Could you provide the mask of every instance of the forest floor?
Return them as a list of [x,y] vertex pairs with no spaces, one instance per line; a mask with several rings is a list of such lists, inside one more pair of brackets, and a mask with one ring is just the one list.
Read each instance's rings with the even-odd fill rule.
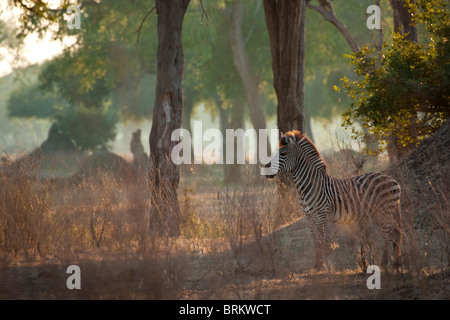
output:
[[[419,152],[391,170],[390,175],[399,179],[402,189],[402,222],[403,238],[400,270],[380,269],[380,289],[368,289],[367,282],[372,275],[366,272],[368,265],[379,265],[382,243],[377,228],[368,227],[364,232],[348,225],[332,225],[333,250],[327,261],[327,269],[320,271],[313,270],[315,255],[312,239],[294,193],[279,203],[276,181],[261,178],[253,169],[243,174],[241,184],[223,186],[223,166],[194,166],[182,168],[178,197],[181,221],[180,236],[167,236],[165,227],[158,229],[147,209],[150,195],[155,193],[141,175],[130,177],[127,162],[113,154],[100,153],[98,158],[84,163],[104,164],[107,158],[114,170],[108,171],[103,167],[84,168],[79,175],[62,178],[59,170],[57,179],[39,179],[33,178],[44,166],[24,158],[0,172],[0,299],[289,299],[450,299],[450,261],[449,166],[448,129],[441,135],[418,148]],[[331,171],[344,176],[351,174],[351,159],[326,160]],[[80,267],[81,290],[69,290],[67,282],[71,274],[66,271],[71,264]]]
[[[408,259],[408,266],[399,272],[382,269],[380,277],[381,289],[369,289],[366,283],[371,274],[364,272],[361,264],[360,243],[352,234],[352,230],[344,226],[333,227],[335,247],[328,260],[328,269],[321,271],[312,270],[315,254],[311,236],[304,219],[301,215],[282,226],[269,226],[273,232],[257,235],[251,230],[256,223],[241,216],[241,224],[248,224],[248,229],[236,227],[227,233],[223,225],[221,236],[214,236],[199,227],[218,223],[233,225],[233,217],[222,215],[220,220],[216,215],[221,212],[219,199],[226,191],[221,187],[215,187],[202,180],[195,182],[184,180],[180,188],[180,200],[184,211],[187,204],[194,213],[197,225],[190,227],[190,234],[179,237],[160,251],[162,258],[137,254],[135,250],[116,253],[108,246],[49,255],[43,258],[23,259],[4,259],[0,272],[0,299],[203,299],[424,299],[450,299],[450,270],[443,254],[442,244],[438,232],[430,236],[419,230],[414,230],[416,260]],[[68,290],[66,283],[68,278],[67,267],[72,264],[79,265],[81,272],[81,290]],[[233,199],[227,197],[225,208],[231,208],[251,195],[245,192]],[[270,219],[264,218],[255,222],[260,225],[268,225]],[[246,202],[247,210],[252,203]],[[256,203],[256,210],[262,209]],[[272,193],[276,189],[271,185]]]

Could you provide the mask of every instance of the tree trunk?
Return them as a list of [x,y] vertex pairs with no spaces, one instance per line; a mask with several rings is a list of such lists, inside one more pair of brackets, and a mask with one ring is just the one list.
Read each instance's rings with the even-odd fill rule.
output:
[[242,81],[250,113],[250,118],[255,130],[258,132],[258,129],[266,129],[266,121],[260,100],[260,96],[258,87],[259,83],[252,72],[250,66],[249,59],[246,48],[242,29],[243,9],[242,0],[237,0],[234,4],[231,13],[228,13],[230,26],[230,43],[232,51],[234,63],[237,71]]
[[[418,36],[417,27],[412,21],[412,15],[409,11],[407,7],[405,6],[406,2],[405,0],[390,0],[390,3],[393,9],[394,13],[394,32],[401,33],[399,34],[405,35],[405,39],[415,43],[419,42],[418,41]],[[406,150],[399,142],[398,138],[394,133],[388,138],[387,145],[387,149],[391,165],[397,162],[406,154]],[[415,3],[415,0],[411,0],[412,3]]]
[[[405,0],[389,0],[394,12],[394,32],[400,33],[402,35],[406,35],[404,39],[417,43],[418,39],[418,34],[417,27],[412,21],[412,15],[409,11],[407,7],[405,6],[406,2]],[[411,3],[415,4],[416,0],[411,0]]]
[[309,139],[313,142],[314,142],[314,138],[312,130],[312,126],[311,117],[309,112],[306,108],[305,111],[305,132]]
[[[371,33],[373,43],[377,53],[378,62],[381,58],[380,56],[382,51],[383,41],[383,30],[382,25],[379,30],[372,30]],[[374,4],[381,8],[381,0],[376,0]]]
[[[230,125],[231,129],[238,129],[244,127],[244,109],[245,101],[242,97],[238,97],[233,99],[233,103],[231,113],[231,118]],[[242,181],[242,177],[240,168],[243,167],[239,164],[237,164],[237,144],[235,140],[234,147],[234,160],[233,164],[225,164],[226,167],[224,183],[228,184],[231,183],[239,183]],[[225,140],[226,135],[224,135],[224,142]]]
[[[266,22],[268,30],[270,42],[272,61],[273,83],[278,100],[277,117],[277,121],[278,129],[283,133],[292,130],[298,130],[305,133],[304,88],[305,54],[305,46],[306,34],[305,30],[306,10],[306,1],[300,0],[263,0]],[[277,179],[278,187],[278,212],[282,221],[284,217],[291,215],[291,207],[282,204],[294,202],[296,195],[291,175],[282,175]]]
[[[251,123],[256,131],[257,139],[257,144],[259,147],[259,129],[267,129],[267,125],[264,111],[262,107],[259,89],[259,83],[254,74],[252,73],[243,33],[242,24],[244,12],[242,0],[237,0],[233,5],[232,9],[222,9],[221,12],[224,17],[227,21],[230,27],[230,46],[232,51],[234,63],[239,76],[242,82],[249,111]],[[267,154],[270,154],[270,142],[267,138]]]
[[[194,134],[193,133],[191,125],[191,119],[192,113],[194,106],[192,99],[184,99],[184,105],[182,123],[182,128],[187,130],[190,134]],[[191,164],[194,163],[194,152],[192,142],[190,147],[191,149]]]
[[273,80],[275,90],[278,100],[278,107],[277,118],[278,128],[282,133],[291,130],[299,130],[305,133],[304,90],[305,46],[305,30],[306,8],[306,1],[284,0],[265,0],[263,1],[270,42],[272,61]]
[[223,154],[222,156],[224,160],[223,164],[224,176],[224,181],[226,180],[229,175],[230,167],[226,163],[225,158],[226,160],[226,155],[225,150],[226,152],[225,143],[226,131],[230,126],[228,111],[223,105],[223,102],[217,94],[216,96],[216,105],[218,109],[219,113],[219,124],[223,139],[222,140],[222,148]]
[[153,114],[153,121],[149,139],[150,147],[150,158],[151,164],[149,172],[149,178],[153,186],[152,195],[152,217],[156,222],[161,224],[170,235],[179,235],[179,207],[177,193],[179,182],[179,168],[172,163],[170,155],[172,148],[179,142],[171,141],[172,132],[181,127],[183,104],[183,93],[182,82],[184,70],[184,57],[182,45],[182,23],[184,15],[190,0],[155,0],[158,19],[158,24],[157,79],[155,104]]

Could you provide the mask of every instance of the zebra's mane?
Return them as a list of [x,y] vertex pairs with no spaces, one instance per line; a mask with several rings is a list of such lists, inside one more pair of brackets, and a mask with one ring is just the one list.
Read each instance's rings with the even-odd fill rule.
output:
[[317,164],[319,169],[322,169],[325,173],[327,166],[326,164],[322,157],[321,157],[317,148],[311,140],[303,133],[297,130],[293,130],[285,133],[280,140],[280,144],[286,144],[285,136],[288,135],[293,138],[296,143],[300,145],[310,161],[315,164]]

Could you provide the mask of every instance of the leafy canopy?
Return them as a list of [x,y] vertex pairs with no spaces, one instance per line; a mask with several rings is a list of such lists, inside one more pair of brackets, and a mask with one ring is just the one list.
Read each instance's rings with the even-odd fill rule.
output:
[[[384,44],[382,51],[378,56],[366,46],[360,51],[347,56],[355,67],[355,73],[361,77],[357,80],[351,82],[346,76],[342,80],[342,86],[352,100],[351,105],[345,113],[343,126],[352,128],[356,118],[362,120],[367,127],[369,134],[377,138],[381,143],[382,148],[386,146],[386,141],[394,136],[398,139],[397,150],[404,151],[416,146],[423,138],[434,133],[450,115],[450,62],[450,48],[449,44],[450,26],[448,3],[442,0],[425,1],[418,0],[416,5],[408,5],[416,22],[425,24],[428,42],[421,44],[409,41],[399,34],[394,34],[393,44]],[[360,131],[353,130],[355,137],[364,135]]]
[[89,0],[79,1],[76,5],[81,8],[81,29],[70,30],[66,24],[66,11],[71,2],[66,0],[52,7],[49,1],[27,1],[13,0],[14,4],[22,9],[20,38],[34,32],[41,34],[52,26],[57,30],[53,33],[54,39],[61,39],[65,36],[74,36],[77,42],[65,49],[60,56],[45,64],[40,68],[39,81],[25,85],[18,89],[10,96],[8,108],[9,116],[47,118],[54,122],[60,131],[68,135],[81,150],[103,146],[115,136],[115,126],[119,120],[139,119],[150,116],[154,97],[148,89],[143,90],[143,86],[154,86],[154,80],[147,76],[156,69],[156,55],[157,37],[153,36],[156,32],[156,19],[147,19],[141,30],[145,37],[141,35],[139,44],[136,43],[137,31],[146,11],[150,10],[148,1],[141,0],[131,1],[111,0],[98,2]]

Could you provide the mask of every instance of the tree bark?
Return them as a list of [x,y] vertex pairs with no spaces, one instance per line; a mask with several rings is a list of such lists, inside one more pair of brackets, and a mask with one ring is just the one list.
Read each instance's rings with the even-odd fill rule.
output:
[[[235,130],[244,127],[244,107],[245,101],[242,97],[238,97],[233,99],[233,103],[231,112],[231,116],[230,127]],[[225,184],[234,183],[239,183],[242,181],[242,177],[240,168],[243,167],[239,164],[237,164],[237,155],[238,153],[237,144],[235,140],[234,147],[234,160],[233,164],[225,164],[226,168],[224,182]],[[224,142],[226,136],[224,134]]]
[[[243,85],[246,99],[249,110],[250,118],[253,126],[256,131],[257,139],[257,145],[259,145],[259,129],[267,129],[266,117],[262,107],[259,89],[259,82],[251,70],[250,64],[245,42],[242,26],[242,24],[244,13],[242,0],[236,0],[231,9],[223,9],[220,11],[230,26],[230,45],[232,52],[235,66]],[[267,138],[267,152],[270,153],[270,142]],[[245,105],[237,103],[242,107]],[[234,103],[233,108],[237,107]]]
[[314,138],[312,130],[312,126],[311,117],[309,112],[306,108],[305,111],[305,132],[309,139],[313,142],[314,142]]
[[[188,132],[192,134],[193,133],[192,129],[191,124],[192,113],[194,108],[194,103],[192,99],[188,99],[184,98],[183,107],[182,128],[187,130]],[[190,147],[191,149],[191,164],[194,163],[194,152],[192,142]]]
[[[400,34],[405,36],[405,39],[413,42],[417,43],[418,39],[418,32],[417,27],[412,21],[412,15],[409,11],[407,7],[405,6],[406,2],[405,0],[389,0],[394,12],[394,32],[400,33]],[[416,0],[411,0],[411,3],[415,4]]]
[[181,127],[183,104],[183,91],[182,82],[184,71],[184,57],[182,43],[182,24],[185,13],[190,0],[155,0],[158,19],[157,25],[158,45],[157,58],[158,62],[157,69],[157,79],[155,104],[153,114],[153,121],[149,139],[150,149],[150,163],[149,178],[153,188],[152,193],[152,218],[156,218],[157,224],[162,224],[171,235],[179,235],[179,207],[177,193],[179,182],[179,168],[171,162],[170,154],[172,149],[178,142],[171,140],[172,131]]
[[284,0],[263,0],[264,8],[270,43],[272,59],[273,82],[278,101],[277,121],[278,127],[281,132],[285,132],[291,130],[299,130],[305,133],[304,92],[305,48],[305,34],[306,1]]
[[[412,21],[412,16],[407,7],[405,6],[406,2],[405,0],[389,0],[394,12],[394,32],[400,33],[400,34],[405,36],[405,39],[415,43],[419,42],[418,41],[418,34],[417,27]],[[407,154],[407,150],[403,147],[399,141],[398,137],[394,133],[388,138],[387,145],[387,149],[391,165],[396,163],[403,157]],[[412,3],[415,3],[415,0],[411,0]]]
[[219,113],[219,124],[223,139],[222,140],[222,146],[223,154],[222,156],[224,161],[222,167],[223,165],[224,175],[224,181],[226,180],[229,175],[230,167],[226,163],[225,158],[226,160],[226,152],[225,154],[226,148],[225,149],[226,143],[226,139],[225,141],[226,133],[226,129],[230,128],[229,114],[228,116],[229,111],[223,106],[224,104],[220,97],[216,94],[216,103],[215,103],[218,109]]
[[[281,133],[293,130],[298,130],[305,133],[304,88],[305,54],[306,29],[305,31],[306,9],[306,0],[263,0],[266,21],[270,42],[272,61],[273,83],[278,100],[277,117],[277,125]],[[282,218],[289,215],[290,208],[283,204],[292,202],[296,195],[291,175],[280,175],[277,180],[278,188],[278,212]]]
[[228,14],[228,19],[230,26],[230,43],[232,51],[234,64],[243,84],[246,97],[250,113],[250,118],[255,130],[258,132],[258,129],[266,129],[266,121],[263,109],[262,108],[258,86],[259,84],[251,70],[242,29],[243,13],[243,9],[242,0],[237,0],[234,4],[231,12],[226,13],[222,10],[223,14]]

